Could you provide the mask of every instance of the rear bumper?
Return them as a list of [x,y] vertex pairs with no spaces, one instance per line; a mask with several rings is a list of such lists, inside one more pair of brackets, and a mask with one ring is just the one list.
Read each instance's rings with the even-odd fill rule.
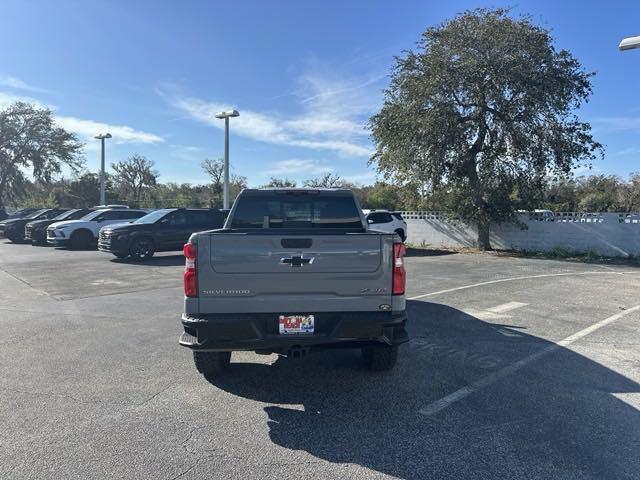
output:
[[405,327],[407,319],[406,312],[395,314],[388,312],[325,312],[315,314],[315,334],[282,335],[278,333],[278,313],[256,314],[228,314],[206,315],[197,318],[183,314],[182,321],[184,331],[179,340],[180,344],[193,350],[204,351],[266,350],[275,352],[284,351],[294,346],[307,347],[356,347],[365,344],[377,344],[398,345],[409,340]]

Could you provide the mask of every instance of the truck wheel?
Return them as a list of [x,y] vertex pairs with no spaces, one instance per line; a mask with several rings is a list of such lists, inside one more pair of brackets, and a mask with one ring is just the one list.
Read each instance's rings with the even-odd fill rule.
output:
[[394,367],[397,361],[398,353],[398,346],[393,346],[384,345],[380,346],[363,347],[362,352],[365,365],[369,370],[378,371],[389,370]]
[[144,237],[134,240],[130,248],[129,253],[134,260],[145,260],[151,258],[154,254],[155,250],[153,241],[149,238]]
[[90,245],[93,240],[93,235],[89,231],[85,230],[80,230],[73,233],[70,238],[70,248],[75,250],[84,249],[88,249]]
[[193,352],[196,369],[207,378],[211,378],[223,372],[230,364],[231,352],[199,352]]

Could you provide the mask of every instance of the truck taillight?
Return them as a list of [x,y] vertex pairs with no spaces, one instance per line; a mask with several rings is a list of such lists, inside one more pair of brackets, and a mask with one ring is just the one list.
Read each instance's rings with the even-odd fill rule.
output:
[[183,253],[185,257],[185,268],[183,276],[184,292],[185,296],[190,297],[198,297],[197,284],[196,261],[196,244],[188,243],[183,246]]
[[406,252],[405,244],[399,242],[393,243],[393,276],[392,293],[395,295],[401,295],[405,293],[406,277],[406,272],[404,266],[404,256]]

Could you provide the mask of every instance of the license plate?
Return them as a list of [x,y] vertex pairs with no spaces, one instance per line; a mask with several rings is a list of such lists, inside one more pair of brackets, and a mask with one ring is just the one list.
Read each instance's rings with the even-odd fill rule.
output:
[[310,334],[314,333],[314,315],[293,315],[291,316],[279,315],[279,334]]

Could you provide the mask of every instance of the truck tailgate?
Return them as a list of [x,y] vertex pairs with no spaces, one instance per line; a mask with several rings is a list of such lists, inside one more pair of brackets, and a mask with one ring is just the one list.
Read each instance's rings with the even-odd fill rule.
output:
[[255,234],[227,232],[212,232],[199,235],[197,261],[200,313],[251,313],[255,312],[298,313],[349,311],[379,311],[387,309],[391,304],[393,247],[394,235],[370,233],[323,234],[319,235]]

